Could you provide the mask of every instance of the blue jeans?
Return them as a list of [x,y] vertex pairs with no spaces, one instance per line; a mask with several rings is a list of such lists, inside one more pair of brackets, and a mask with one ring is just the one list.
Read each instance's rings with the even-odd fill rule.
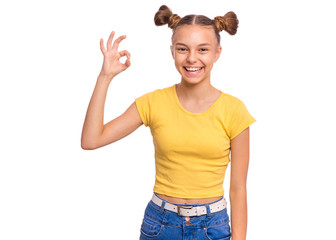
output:
[[161,208],[150,200],[145,210],[140,232],[140,240],[154,239],[159,240],[227,240],[231,239],[231,232],[229,223],[230,221],[227,212],[227,208],[215,213],[210,213],[209,209],[209,205],[215,202],[204,204],[191,204],[187,205],[181,204],[176,204],[174,205],[187,206],[207,206],[207,213],[206,215],[190,217],[189,221],[186,225],[186,217],[180,216],[177,213],[164,209],[164,205],[167,201],[161,198],[163,201]]

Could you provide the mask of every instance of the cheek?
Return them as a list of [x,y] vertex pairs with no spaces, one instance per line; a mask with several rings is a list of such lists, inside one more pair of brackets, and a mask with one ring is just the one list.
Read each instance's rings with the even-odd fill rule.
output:
[[217,59],[217,55],[215,54],[210,54],[212,55],[208,56],[207,60],[204,61],[207,61],[208,64],[214,64],[215,63]]
[[212,60],[214,60],[212,54],[211,56],[209,55],[205,55],[200,57],[199,58],[199,59],[202,63],[206,65],[210,65],[213,64],[214,61]]
[[175,54],[175,58],[174,59],[175,65],[177,65],[182,64],[182,63],[184,59],[180,54]]
[[174,60],[174,64],[177,70],[179,71],[180,65],[181,67],[181,62],[179,58],[175,56]]

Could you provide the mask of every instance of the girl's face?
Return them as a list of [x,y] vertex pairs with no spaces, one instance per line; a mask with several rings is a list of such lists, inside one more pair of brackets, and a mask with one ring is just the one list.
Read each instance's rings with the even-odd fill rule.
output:
[[175,33],[172,40],[171,52],[175,63],[176,68],[182,77],[182,81],[185,81],[191,84],[195,84],[204,81],[210,81],[210,72],[214,64],[218,59],[222,49],[220,45],[218,45],[216,36],[214,30],[211,26],[189,25],[182,25],[176,29]]

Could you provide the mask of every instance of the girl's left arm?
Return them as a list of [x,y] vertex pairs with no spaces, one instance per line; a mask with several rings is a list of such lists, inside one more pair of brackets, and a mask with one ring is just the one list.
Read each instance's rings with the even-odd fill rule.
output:
[[231,169],[230,188],[229,197],[230,195],[231,213],[231,228],[232,236],[231,240],[246,240],[247,222],[247,201],[246,184],[249,161],[249,126],[237,136],[231,140]]

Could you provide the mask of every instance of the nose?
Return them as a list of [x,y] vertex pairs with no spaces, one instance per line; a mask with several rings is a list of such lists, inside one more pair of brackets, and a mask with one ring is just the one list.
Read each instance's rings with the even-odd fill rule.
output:
[[188,63],[195,63],[197,60],[196,53],[193,51],[189,51],[187,58]]

